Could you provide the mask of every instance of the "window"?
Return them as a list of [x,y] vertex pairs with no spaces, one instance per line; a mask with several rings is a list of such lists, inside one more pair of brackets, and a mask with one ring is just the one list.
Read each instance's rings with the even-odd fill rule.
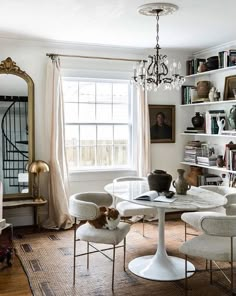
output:
[[132,163],[131,147],[133,130],[132,125],[131,98],[131,87],[129,81],[119,80],[103,80],[64,78],[63,83],[65,123],[65,141],[68,164],[70,170],[94,170],[132,168]]

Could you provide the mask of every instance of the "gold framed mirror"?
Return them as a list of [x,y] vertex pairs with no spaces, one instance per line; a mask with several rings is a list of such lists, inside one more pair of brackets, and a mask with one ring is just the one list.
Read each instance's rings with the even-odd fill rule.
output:
[[12,200],[27,199],[33,197],[32,189],[33,181],[33,176],[28,173],[28,166],[34,159],[34,84],[32,78],[24,71],[9,57],[0,63],[0,112],[1,132],[0,155],[0,179],[3,184],[3,200]]

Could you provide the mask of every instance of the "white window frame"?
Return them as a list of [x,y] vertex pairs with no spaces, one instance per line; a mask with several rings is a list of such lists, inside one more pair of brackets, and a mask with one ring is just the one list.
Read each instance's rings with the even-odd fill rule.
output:
[[[137,133],[135,122],[136,122],[136,101],[134,97],[135,95],[134,88],[130,84],[129,91],[128,114],[129,118],[128,127],[129,127],[128,154],[128,165],[124,167],[100,167],[102,168],[97,167],[75,168],[76,169],[69,168],[70,175],[78,173],[82,173],[113,172],[129,172],[131,175],[136,173],[136,141],[135,141]],[[63,80],[74,81],[79,81],[104,82],[109,82],[113,83],[120,82],[126,82],[131,84],[130,80],[125,78],[118,78],[116,77],[111,79],[102,77],[105,75],[101,75],[101,78],[95,77],[97,78],[89,77],[91,75],[85,75],[88,77],[84,77],[72,75],[67,75],[63,76]],[[86,122],[82,123],[76,123],[76,124],[81,125],[107,125],[102,122]],[[122,125],[122,123],[116,122],[106,123],[109,125]],[[71,125],[75,124],[75,123],[65,123],[65,125]],[[128,125],[125,122],[124,125]]]

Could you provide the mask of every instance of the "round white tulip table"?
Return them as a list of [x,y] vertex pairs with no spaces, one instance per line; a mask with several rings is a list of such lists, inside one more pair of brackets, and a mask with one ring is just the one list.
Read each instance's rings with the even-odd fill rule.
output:
[[[143,205],[157,207],[159,220],[158,227],[158,240],[156,253],[153,255],[138,257],[132,260],[128,265],[129,270],[136,275],[149,280],[166,281],[173,281],[183,279],[185,278],[185,261],[184,259],[168,255],[166,251],[165,242],[165,209],[176,209],[176,211],[193,211],[201,209],[208,209],[224,205],[227,201],[222,195],[197,187],[193,187],[188,191],[186,195],[174,195],[175,201],[169,203],[145,201],[141,200],[135,200],[135,198],[145,192],[149,191],[148,183],[144,181],[126,181],[128,182],[113,183],[107,184],[104,188],[104,190],[114,196],[122,199],[128,201]],[[195,268],[193,264],[187,261],[187,269],[194,271],[187,274],[189,278],[191,276],[195,273]]]

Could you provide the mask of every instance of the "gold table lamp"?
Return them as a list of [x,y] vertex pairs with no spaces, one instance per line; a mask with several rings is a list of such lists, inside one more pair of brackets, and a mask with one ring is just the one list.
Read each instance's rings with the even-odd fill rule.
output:
[[31,173],[36,174],[36,183],[34,179],[34,188],[33,193],[34,197],[34,201],[39,202],[45,201],[44,196],[43,198],[40,194],[40,174],[42,173],[49,172],[49,166],[46,162],[41,160],[39,160],[32,162],[29,166],[28,171]]

